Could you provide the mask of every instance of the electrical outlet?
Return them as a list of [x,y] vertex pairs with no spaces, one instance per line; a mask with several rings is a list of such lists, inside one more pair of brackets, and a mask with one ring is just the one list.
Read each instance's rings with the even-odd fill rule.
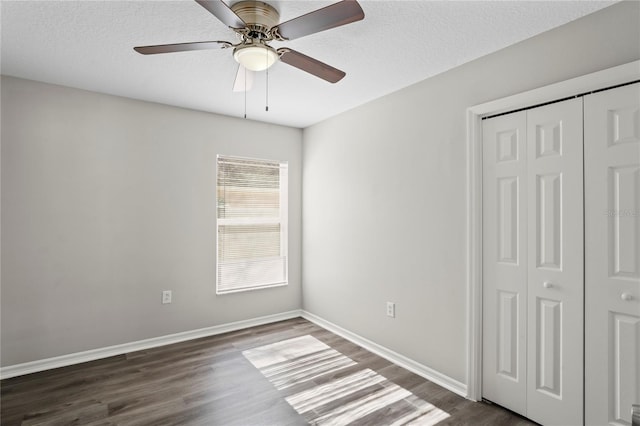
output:
[[386,312],[387,316],[394,318],[395,318],[395,303],[391,302],[387,302],[386,307]]
[[162,292],[162,304],[170,304],[172,301],[172,291],[170,290],[166,290]]

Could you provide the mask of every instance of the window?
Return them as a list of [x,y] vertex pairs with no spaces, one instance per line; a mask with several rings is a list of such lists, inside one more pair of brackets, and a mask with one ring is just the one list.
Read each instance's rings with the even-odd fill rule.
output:
[[287,218],[288,168],[286,162],[227,157],[218,155],[217,163],[217,293],[220,294],[283,285],[287,285]]

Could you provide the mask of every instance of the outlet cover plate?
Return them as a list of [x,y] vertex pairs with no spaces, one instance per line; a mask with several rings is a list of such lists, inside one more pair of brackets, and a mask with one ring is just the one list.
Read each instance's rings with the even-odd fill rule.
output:
[[391,302],[387,302],[386,309],[387,316],[394,318],[395,318],[395,303]]

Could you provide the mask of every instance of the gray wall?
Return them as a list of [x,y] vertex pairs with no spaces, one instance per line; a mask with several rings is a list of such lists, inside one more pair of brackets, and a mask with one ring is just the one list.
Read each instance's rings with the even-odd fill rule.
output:
[[[3,366],[293,310],[301,308],[301,130],[231,118],[12,78],[2,77],[1,185],[2,221],[1,357]],[[221,296],[215,295],[215,158],[217,153],[289,161],[290,185],[289,286]],[[161,290],[173,289],[173,304],[161,305]]]
[[[640,2],[616,4],[594,14],[427,80],[305,129],[303,153],[303,305],[306,310],[389,348],[462,382],[466,382],[466,260],[465,223],[466,135],[465,110],[470,106],[640,59]],[[392,319],[385,316],[385,301],[395,301],[397,317]]]

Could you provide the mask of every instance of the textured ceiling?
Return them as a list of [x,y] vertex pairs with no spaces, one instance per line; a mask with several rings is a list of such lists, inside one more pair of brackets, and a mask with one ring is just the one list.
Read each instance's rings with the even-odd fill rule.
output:
[[[257,73],[253,88],[246,96],[247,118],[297,127],[305,127],[339,113],[615,3],[611,1],[380,1],[362,0],[365,20],[285,43],[273,43],[274,47],[287,46],[345,71],[348,75],[340,82],[333,85],[280,62],[269,70],[269,111],[265,112],[265,73]],[[7,1],[0,2],[1,24],[1,74],[233,116],[243,117],[245,105],[245,94],[231,92],[237,66],[230,50],[199,51],[147,56],[134,53],[132,46],[210,40],[235,40],[235,34],[194,1]],[[332,3],[324,1],[272,1],[284,21]]]

